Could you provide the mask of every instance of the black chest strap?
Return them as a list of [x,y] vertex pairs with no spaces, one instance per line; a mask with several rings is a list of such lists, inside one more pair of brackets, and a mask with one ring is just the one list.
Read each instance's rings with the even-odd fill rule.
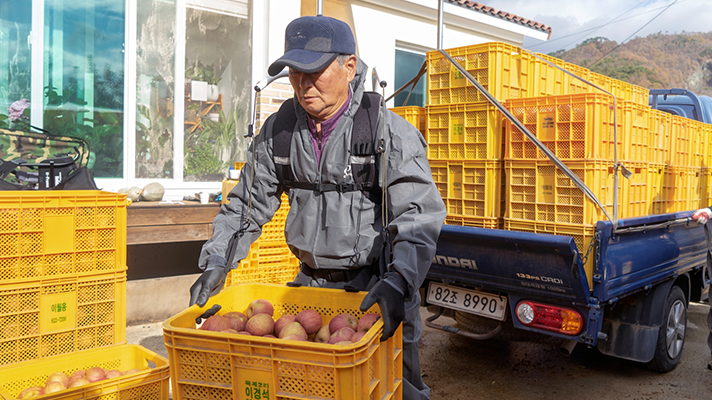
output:
[[354,183],[324,183],[302,182],[295,181],[290,162],[290,152],[293,133],[297,120],[294,99],[289,99],[284,102],[277,113],[273,129],[273,154],[278,179],[282,187],[282,191],[287,191],[291,188],[295,188],[315,191],[321,193],[329,191],[345,192],[362,191],[373,202],[381,204],[381,190],[377,183],[377,154],[376,150],[378,117],[382,99],[380,95],[374,92],[364,92],[360,106],[354,116],[353,128],[351,139],[350,167]]

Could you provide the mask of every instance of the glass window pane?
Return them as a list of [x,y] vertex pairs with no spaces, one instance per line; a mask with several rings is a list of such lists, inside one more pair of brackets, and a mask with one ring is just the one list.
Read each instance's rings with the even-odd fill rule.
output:
[[173,137],[175,65],[175,17],[176,13],[174,0],[138,1],[137,20],[137,69],[136,156],[135,160],[136,178],[173,178]]
[[88,167],[93,170],[95,177],[123,177],[123,165],[124,43],[125,9],[124,2],[97,2],[93,0],[45,0],[44,112],[43,119],[45,129],[55,134],[84,138],[89,144],[91,152]]
[[184,181],[221,181],[234,161],[244,161],[248,141],[244,138],[250,114],[251,72],[250,20],[241,16],[188,8],[186,15],[186,59],[184,127]]
[[[0,5],[0,128],[11,128],[24,129],[29,121],[30,111],[29,107],[24,108],[20,114],[20,109],[28,103],[30,98],[31,72],[31,55],[29,37],[31,30],[31,11],[32,3],[28,1],[22,2],[2,1]],[[11,113],[9,107],[14,103],[16,103],[12,113],[12,120],[8,119]]]
[[[425,60],[425,55],[397,49],[395,56],[395,89],[400,88],[417,75],[421,66]],[[426,103],[425,91],[426,89],[426,77],[424,74],[416,85],[409,98],[410,86],[405,90],[397,95],[394,100],[394,106],[417,106],[424,107]],[[407,97],[408,99],[407,104],[403,104]]]

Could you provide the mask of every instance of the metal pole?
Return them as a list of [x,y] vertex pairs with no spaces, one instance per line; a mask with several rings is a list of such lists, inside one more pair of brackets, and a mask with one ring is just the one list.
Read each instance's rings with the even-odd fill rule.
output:
[[443,4],[444,0],[439,0],[438,9],[437,35],[437,49],[440,50],[443,48]]
[[323,0],[317,0],[317,6],[316,15],[323,15]]

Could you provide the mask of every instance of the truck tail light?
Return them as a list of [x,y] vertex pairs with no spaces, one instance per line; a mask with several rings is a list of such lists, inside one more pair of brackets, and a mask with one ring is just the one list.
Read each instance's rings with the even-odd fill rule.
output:
[[529,327],[541,329],[569,335],[577,335],[583,330],[583,318],[578,310],[528,301],[520,301],[516,307],[516,316],[521,323]]

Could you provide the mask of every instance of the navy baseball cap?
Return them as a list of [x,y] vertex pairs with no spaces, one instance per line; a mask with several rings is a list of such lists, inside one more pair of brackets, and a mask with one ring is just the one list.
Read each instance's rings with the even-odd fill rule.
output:
[[269,66],[268,73],[272,76],[277,75],[286,66],[307,73],[317,72],[327,67],[340,54],[355,54],[355,41],[351,29],[345,22],[330,17],[320,16],[306,16],[295,19],[287,26],[285,36],[285,54]]

